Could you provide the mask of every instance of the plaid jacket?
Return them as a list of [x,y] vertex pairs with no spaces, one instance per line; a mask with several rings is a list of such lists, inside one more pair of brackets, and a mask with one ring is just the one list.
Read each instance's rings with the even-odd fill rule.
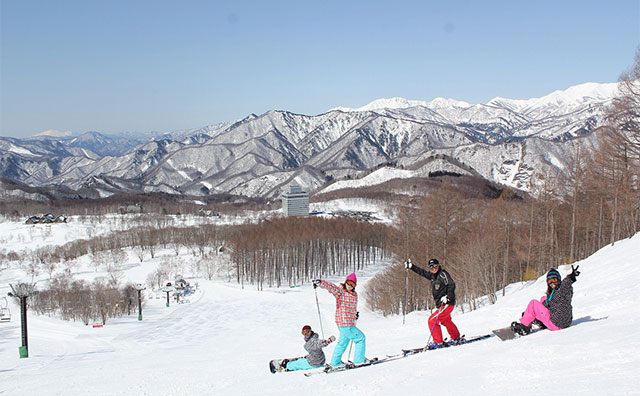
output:
[[350,292],[341,287],[323,280],[318,286],[330,292],[336,299],[336,308],[335,319],[337,326],[341,327],[348,326],[355,326],[356,321],[358,294],[354,291]]

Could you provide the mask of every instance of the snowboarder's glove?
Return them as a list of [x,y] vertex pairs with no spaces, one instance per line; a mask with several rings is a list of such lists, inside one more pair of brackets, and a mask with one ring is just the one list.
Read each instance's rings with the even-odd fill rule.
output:
[[314,289],[318,287],[318,286],[321,282],[321,280],[319,279],[314,279],[316,280],[312,280],[313,285]]
[[412,263],[410,259],[408,259],[404,264],[405,269],[411,269],[412,267]]
[[574,282],[576,281],[576,277],[581,273],[578,271],[579,265],[578,266],[574,268],[572,264],[572,273],[569,274],[569,278]]
[[326,345],[330,344],[331,342],[335,341],[335,336],[330,336],[325,342]]
[[441,297],[440,302],[445,305],[448,304],[449,301],[447,296],[445,295]]

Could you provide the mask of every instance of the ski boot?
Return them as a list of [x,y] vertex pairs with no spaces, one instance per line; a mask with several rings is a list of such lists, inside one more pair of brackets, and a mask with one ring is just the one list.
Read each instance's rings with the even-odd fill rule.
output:
[[537,319],[535,319],[532,323],[532,325],[536,325],[537,327],[537,328],[542,330],[547,328],[545,324],[539,320]]
[[441,343],[431,342],[424,348],[428,350],[435,349],[439,349],[444,347],[445,346],[444,343]]
[[334,366],[328,363],[325,364],[324,372],[329,372],[334,370],[348,365],[348,363],[346,364],[343,362],[342,362],[338,365]]
[[380,359],[376,358],[378,357],[371,358],[367,358],[365,357],[364,361],[360,363],[355,363],[351,361],[349,361],[344,365],[348,368],[352,368],[365,365],[364,366],[373,364]]
[[513,321],[511,325],[511,329],[513,332],[522,336],[525,336],[531,333],[531,326],[526,326],[521,323],[517,321]]
[[286,367],[287,367],[287,363],[291,360],[289,359],[283,359],[280,364],[277,370],[279,372],[283,372],[288,371]]

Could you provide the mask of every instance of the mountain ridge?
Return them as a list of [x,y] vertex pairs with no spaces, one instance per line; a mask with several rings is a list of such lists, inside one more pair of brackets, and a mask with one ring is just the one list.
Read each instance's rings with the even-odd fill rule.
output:
[[[444,154],[470,167],[485,179],[528,191],[536,171],[543,174],[550,170],[562,173],[571,142],[592,146],[592,131],[597,129],[615,92],[615,84],[586,83],[539,98],[522,101],[495,98],[487,104],[470,105],[466,102],[437,98],[425,107],[422,102],[396,98],[371,102],[389,107],[347,111],[336,109],[314,116],[273,109],[260,115],[251,114],[241,120],[163,134],[156,138],[130,138],[90,132],[74,137],[35,139],[0,138],[0,175],[31,186],[65,186],[72,189],[95,188],[99,195],[106,196],[121,191],[201,195],[221,193],[276,199],[289,182],[294,181],[313,193],[321,190],[328,181],[358,177],[382,163],[394,162],[407,169],[430,156]],[[103,187],[98,186],[97,180],[105,181]]]

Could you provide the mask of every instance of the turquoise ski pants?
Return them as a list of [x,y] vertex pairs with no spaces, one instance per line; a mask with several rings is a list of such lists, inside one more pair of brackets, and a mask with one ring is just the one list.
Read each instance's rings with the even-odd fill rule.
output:
[[293,361],[288,362],[286,366],[287,370],[291,371],[298,370],[306,370],[311,369],[316,367],[310,365],[308,362],[306,358],[300,358]]
[[342,361],[342,356],[351,340],[355,343],[354,363],[359,364],[365,362],[365,348],[366,350],[365,341],[366,339],[364,333],[354,326],[345,326],[343,327],[338,327],[340,334],[339,339],[333,353],[331,365],[335,367],[343,364]]

